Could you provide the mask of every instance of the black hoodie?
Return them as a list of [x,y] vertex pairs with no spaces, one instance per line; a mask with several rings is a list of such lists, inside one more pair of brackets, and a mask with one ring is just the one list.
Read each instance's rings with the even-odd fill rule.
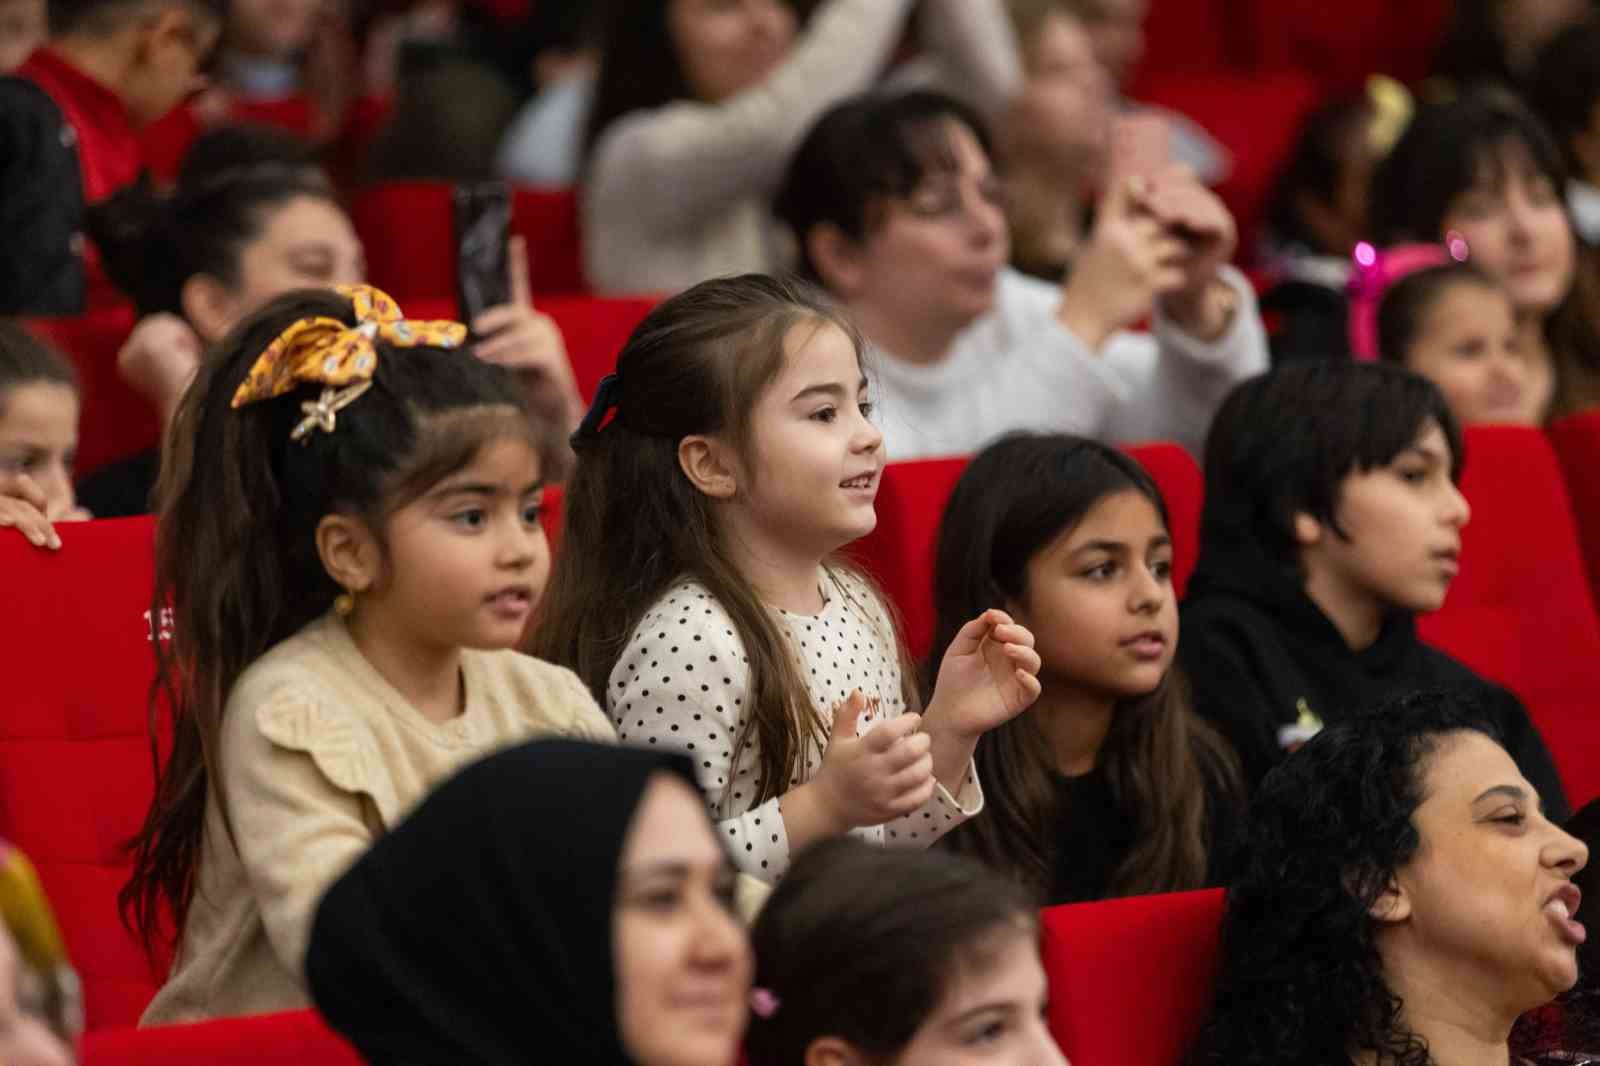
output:
[[1266,772],[1321,724],[1335,724],[1353,710],[1424,689],[1471,690],[1484,701],[1521,773],[1539,791],[1547,818],[1560,823],[1570,811],[1548,749],[1515,696],[1417,638],[1412,614],[1397,610],[1388,616],[1374,645],[1355,652],[1293,574],[1255,549],[1207,545],[1190,580],[1181,616],[1180,659],[1192,687],[1194,707],[1232,742],[1240,757],[1248,787],[1254,789]]

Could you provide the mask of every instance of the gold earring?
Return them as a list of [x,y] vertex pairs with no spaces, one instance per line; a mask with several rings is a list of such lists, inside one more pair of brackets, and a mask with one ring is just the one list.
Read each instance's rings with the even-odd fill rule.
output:
[[353,593],[347,590],[337,596],[334,601],[334,610],[342,617],[348,618],[353,612],[355,608],[355,598]]

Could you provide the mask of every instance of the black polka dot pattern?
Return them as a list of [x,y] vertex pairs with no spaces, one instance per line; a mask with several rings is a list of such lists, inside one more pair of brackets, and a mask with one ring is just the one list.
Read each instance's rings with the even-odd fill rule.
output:
[[[677,584],[643,616],[609,676],[606,709],[617,726],[629,728],[628,743],[663,746],[692,753],[711,809],[741,870],[764,880],[779,880],[788,867],[789,847],[778,800],[751,807],[752,793],[740,779],[752,777],[758,763],[753,746],[742,751],[735,767],[732,748],[742,726],[749,671],[747,653],[721,605],[697,581]],[[852,576],[834,573],[821,579],[826,602],[820,615],[806,616],[773,609],[813,701],[828,723],[834,706],[859,687],[872,710],[860,716],[860,733],[904,711],[900,670],[888,614],[870,589]],[[879,845],[924,847],[982,808],[982,795],[972,772],[958,800],[940,786],[924,808],[890,824],[856,829],[853,834]],[[821,766],[820,751],[812,754],[806,776]]]

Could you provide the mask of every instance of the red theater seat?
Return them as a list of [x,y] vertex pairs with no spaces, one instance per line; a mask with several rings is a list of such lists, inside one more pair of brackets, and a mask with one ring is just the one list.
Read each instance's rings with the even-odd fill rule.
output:
[[[537,309],[549,315],[561,331],[580,393],[586,402],[592,398],[600,380],[615,368],[617,357],[633,330],[658,302],[651,297],[612,297],[568,296],[541,298],[534,303]],[[453,299],[401,299],[396,297],[408,317],[420,319],[456,318],[458,313]]]
[[308,1010],[145,1029],[123,1029],[90,1033],[85,1039],[80,1060],[83,1066],[254,1066],[267,1063],[301,1066],[359,1066],[364,1060],[313,1012]]
[[[1451,0],[1410,0],[1402,5],[1389,0],[1344,0],[1340,4],[1286,3],[1281,0],[1248,0],[1249,39],[1253,47],[1252,63],[1259,69],[1294,70],[1310,74],[1329,90],[1356,87],[1368,74],[1383,73],[1408,83],[1425,78],[1451,7]],[[1164,6],[1152,22],[1166,17]]]
[[153,772],[146,730],[148,697],[155,674],[152,637],[160,632],[149,620],[153,578],[153,525],[149,517],[60,525],[62,547],[57,553],[37,550],[12,530],[0,530],[0,572],[5,575],[7,595],[0,636],[9,665],[6,711],[0,718],[0,833],[33,859],[62,926],[68,950],[83,979],[90,1029],[134,1024],[166,971],[165,957],[151,964],[119,919],[116,898],[129,869],[119,846],[138,830],[153,793]]
[[104,465],[156,446],[160,433],[159,418],[154,408],[123,381],[116,369],[117,354],[137,320],[130,304],[73,317],[24,319],[24,326],[62,352],[77,369],[83,391],[77,468],[80,477]]
[[[929,653],[935,623],[932,586],[938,532],[948,498],[968,461],[967,456],[891,463],[885,469],[877,499],[878,524],[873,533],[852,545],[850,553],[876,577],[900,615],[911,652],[919,660]],[[1150,471],[1168,505],[1174,542],[1174,588],[1181,598],[1197,556],[1203,481],[1195,461],[1177,444],[1157,443],[1133,446],[1126,449]]]
[[1600,629],[1578,545],[1573,513],[1553,449],[1543,434],[1529,427],[1486,426],[1469,428],[1462,490],[1474,511],[1463,533],[1462,568],[1442,610],[1419,621],[1421,636],[1519,695],[1550,749],[1574,809],[1600,793],[1600,718],[1595,715],[1595,693],[1600,692]]
[[1600,465],[1600,412],[1589,412],[1565,418],[1549,427],[1548,434],[1564,473],[1566,487],[1574,511],[1580,545],[1587,568],[1591,590],[1596,602],[1600,604],[1600,479],[1593,474]]
[[[351,205],[351,218],[365,246],[371,282],[403,303],[409,299],[453,298],[456,290],[451,185],[444,183],[419,182],[378,184],[358,194]],[[519,188],[514,191],[512,229],[528,241],[531,285],[534,293],[580,293],[588,291],[582,275],[576,192],[570,189]]]
[[1209,1010],[1224,897],[1219,889],[1060,906],[1042,911],[1044,965],[1049,979],[1049,1027],[1072,1066],[1178,1066]]

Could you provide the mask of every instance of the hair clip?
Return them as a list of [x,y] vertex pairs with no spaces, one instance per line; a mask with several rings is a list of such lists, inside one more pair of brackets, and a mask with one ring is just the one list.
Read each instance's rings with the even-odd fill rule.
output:
[[775,1015],[781,1005],[781,1000],[772,990],[761,987],[755,987],[751,989],[749,1000],[751,1010],[758,1018],[769,1019]]
[[576,430],[570,438],[570,443],[575,447],[581,442],[592,438],[601,431],[608,413],[619,404],[621,385],[618,375],[613,373],[607,375],[600,381],[593,402]]
[[365,393],[372,386],[372,379],[366,379],[339,390],[331,386],[325,387],[317,401],[304,401],[300,406],[306,417],[291,430],[290,439],[305,444],[314,428],[330,434],[336,429],[337,413]]

